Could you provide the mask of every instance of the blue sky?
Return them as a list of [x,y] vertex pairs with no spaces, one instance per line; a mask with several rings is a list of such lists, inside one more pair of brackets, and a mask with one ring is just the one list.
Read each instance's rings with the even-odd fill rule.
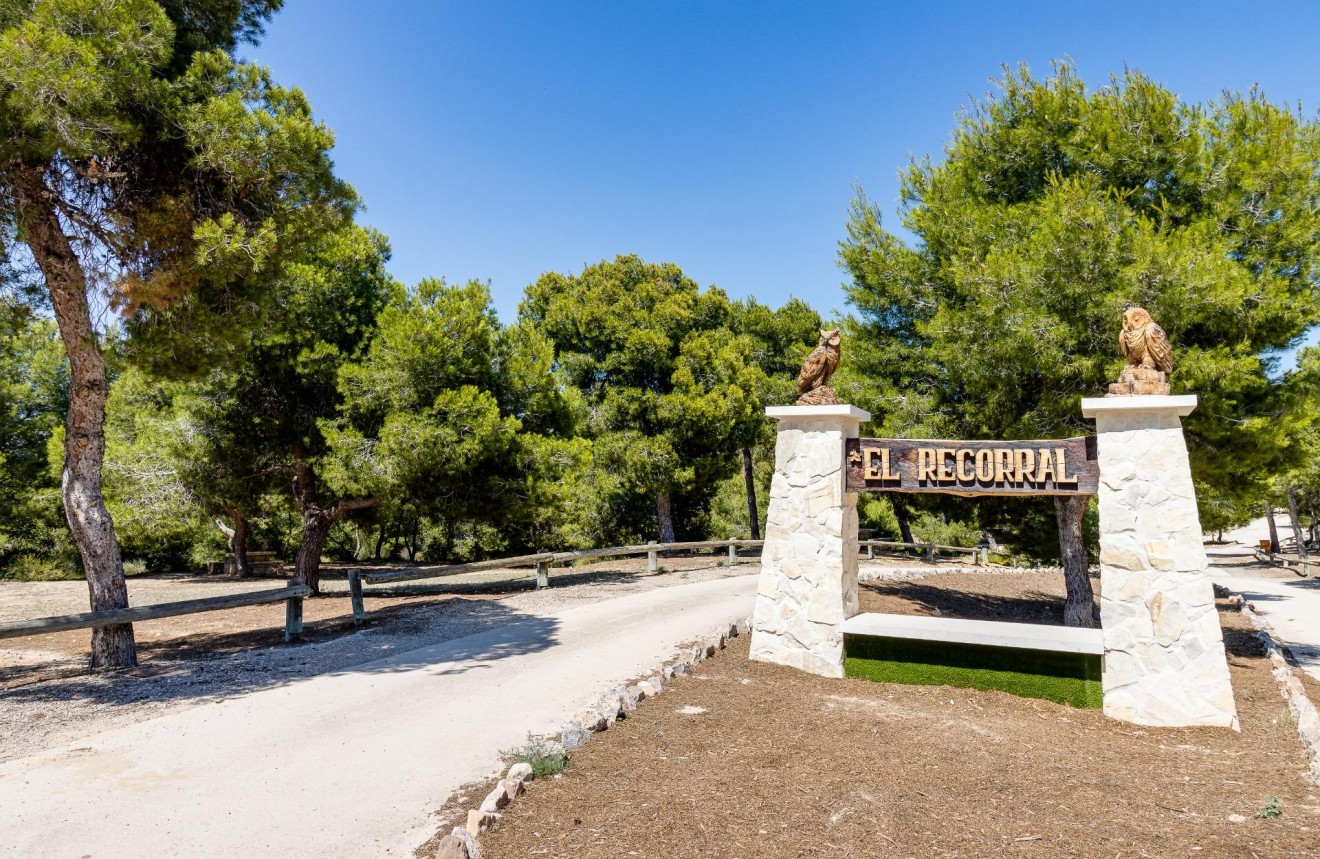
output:
[[501,319],[511,320],[524,287],[545,270],[577,271],[586,264],[624,252],[677,263],[698,282],[775,305],[796,294],[827,314],[846,309],[836,255],[854,182],[885,207],[889,226],[897,226],[897,174],[911,154],[940,153],[961,106],[989,91],[1005,62],[1047,74],[1051,59],[1069,57],[1092,87],[1126,66],[1140,69],[1193,102],[1259,83],[1273,100],[1298,104],[1311,116],[1320,104],[1320,66],[1313,41],[1320,30],[1320,2],[868,2],[425,2],[405,0],[288,0],[261,44],[245,54],[271,67],[280,83],[300,86],[337,137],[336,165],[367,202],[362,220],[391,236],[395,276],[410,284],[425,276],[490,280]]

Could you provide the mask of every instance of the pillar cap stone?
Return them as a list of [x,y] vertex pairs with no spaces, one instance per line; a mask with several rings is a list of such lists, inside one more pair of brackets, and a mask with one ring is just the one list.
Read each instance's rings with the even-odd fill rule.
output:
[[1084,417],[1093,418],[1101,414],[1110,414],[1152,412],[1172,412],[1180,417],[1185,417],[1195,409],[1198,399],[1196,395],[1133,395],[1090,398],[1082,398],[1081,409]]
[[789,419],[838,418],[859,423],[871,420],[871,413],[851,405],[841,404],[839,405],[782,406],[766,407],[767,416],[778,420]]

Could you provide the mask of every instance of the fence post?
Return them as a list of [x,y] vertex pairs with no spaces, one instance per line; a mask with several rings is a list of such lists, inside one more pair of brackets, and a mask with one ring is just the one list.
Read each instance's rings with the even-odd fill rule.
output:
[[354,622],[355,625],[361,625],[365,620],[366,614],[364,604],[361,570],[356,568],[352,568],[347,571],[349,588]]
[[[286,644],[303,633],[303,599],[299,597],[291,597],[286,600],[286,613],[285,638]],[[290,582],[290,586],[297,584],[296,580]]]
[[973,550],[970,557],[969,561],[973,566],[978,565],[979,557],[979,553],[975,550]]
[[[655,548],[650,548],[647,554],[647,572],[654,573],[658,572],[658,550]],[[657,541],[648,541],[648,545],[653,546],[657,546]]]
[[550,584],[549,579],[549,564],[545,561],[538,561],[536,564],[536,588],[541,589],[548,588]]
[[730,566],[736,565],[738,562],[738,558],[736,546],[736,542],[731,539],[728,546],[728,562]]
[[872,543],[868,541],[866,546],[867,558],[869,560],[874,560],[874,547]]
[[927,544],[926,551],[926,558],[928,562],[933,563],[935,562],[935,549],[933,544]]

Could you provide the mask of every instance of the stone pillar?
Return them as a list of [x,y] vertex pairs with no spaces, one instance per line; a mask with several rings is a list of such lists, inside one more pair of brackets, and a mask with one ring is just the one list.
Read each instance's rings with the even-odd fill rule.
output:
[[1196,396],[1116,396],[1082,399],[1082,414],[1097,421],[1101,581],[1101,621],[1105,651],[1103,674],[1104,712],[1110,717],[1142,725],[1172,727],[1204,725],[1239,728],[1220,625],[1214,601],[1188,457],[1180,420],[1196,407]]
[[845,493],[845,439],[857,437],[860,424],[870,419],[868,412],[846,405],[768,407],[766,415],[779,420],[775,470],[771,486],[759,588],[752,622],[751,659],[789,666],[828,677],[843,677],[843,649],[842,622],[858,612],[857,578],[858,564],[856,493]]

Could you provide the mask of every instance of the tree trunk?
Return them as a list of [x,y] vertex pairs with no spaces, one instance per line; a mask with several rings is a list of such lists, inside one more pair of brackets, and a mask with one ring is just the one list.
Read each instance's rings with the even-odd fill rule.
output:
[[1309,507],[1310,520],[1309,531],[1311,544],[1314,546],[1318,542],[1320,542],[1320,518],[1318,518],[1314,506]]
[[345,499],[328,508],[322,506],[319,499],[314,472],[302,457],[300,452],[295,452],[293,490],[302,516],[303,528],[301,540],[296,554],[294,579],[307,585],[314,596],[319,593],[319,573],[321,556],[331,528],[338,521],[349,512],[372,507],[379,503],[377,498]]
[[669,492],[660,492],[657,496],[657,511],[659,530],[659,539],[661,543],[670,543],[675,542],[675,535],[672,514],[671,500]]
[[302,510],[303,530],[301,541],[295,559],[295,579],[307,585],[314,595],[319,593],[319,571],[320,561],[325,543],[334,520],[330,512],[316,507]]
[[237,577],[244,578],[250,576],[250,568],[247,556],[247,540],[249,532],[249,524],[244,514],[235,508],[224,507],[226,514],[230,516],[234,523],[233,527],[229,527],[218,517],[213,517],[213,521],[226,536],[227,540],[228,550],[235,558],[235,569]]
[[760,533],[759,516],[756,495],[752,451],[750,447],[744,447],[742,451],[743,467],[749,515],[751,540],[761,540]]
[[1054,496],[1054,502],[1060,541],[1061,556],[1066,588],[1066,598],[1064,610],[1064,622],[1066,626],[1091,628],[1095,626],[1093,610],[1093,593],[1089,576],[1088,561],[1082,533],[1082,525],[1088,501],[1088,496],[1077,495],[1073,496]]
[[401,537],[403,532],[403,518],[404,514],[400,513],[395,519],[393,531],[393,541],[389,557],[394,558],[398,557],[399,553]]
[[378,561],[381,560],[381,554],[386,536],[386,521],[381,521],[379,528],[378,537],[375,544],[373,559]]
[[[914,543],[907,512],[906,502],[897,494],[890,494],[891,505],[900,530],[900,540],[905,543]],[[907,551],[915,551],[914,548]]]
[[1272,502],[1267,501],[1265,504],[1266,519],[1268,524],[1271,553],[1278,553],[1280,549],[1277,528],[1274,516],[1274,508]]
[[1287,493],[1291,524],[1299,556],[1303,560],[1309,558],[1300,522],[1294,487],[1288,486]]
[[[79,548],[89,588],[91,610],[96,611],[129,607],[120,548],[100,487],[105,448],[103,427],[108,386],[106,368],[88,309],[85,274],[69,240],[61,228],[54,202],[44,180],[45,164],[27,164],[16,169],[11,177],[20,231],[44,277],[62,341],[68,356],[70,373],[62,482],[62,498],[69,527]],[[90,665],[92,671],[137,665],[133,628],[128,623],[93,628]]]

